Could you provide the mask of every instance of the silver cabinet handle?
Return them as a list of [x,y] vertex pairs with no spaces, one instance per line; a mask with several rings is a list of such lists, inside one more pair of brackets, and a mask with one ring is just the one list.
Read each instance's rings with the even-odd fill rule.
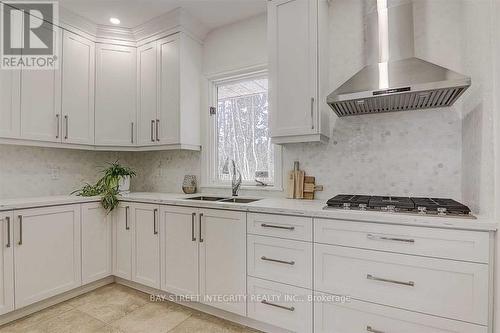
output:
[[19,238],[18,245],[22,245],[23,243],[23,227],[22,229],[23,223],[23,217],[22,215],[18,215],[19,223]]
[[10,217],[6,217],[5,219],[7,224],[7,242],[6,247],[9,248],[11,247],[11,239],[10,234],[11,224]]
[[129,223],[129,208],[131,207],[127,206],[125,208],[125,228],[126,230],[130,230]]
[[204,239],[202,237],[202,219],[204,214],[202,213],[200,213],[199,216],[199,242],[202,243],[204,242]]
[[315,127],[314,122],[314,106],[315,98],[313,97],[311,97],[311,119],[312,129],[314,130]]
[[270,228],[281,229],[288,230],[292,231],[295,230],[295,227],[290,227],[275,225],[268,224],[262,223],[261,226],[265,228]]
[[131,142],[133,145],[134,141],[134,122],[131,122]]
[[367,234],[367,239],[372,240],[392,241],[396,242],[415,243],[415,240],[413,239],[398,238],[392,237],[383,236],[371,234]]
[[158,209],[154,209],[153,214],[153,234],[156,235],[158,234],[157,223],[157,217]]
[[293,307],[288,307],[272,303],[266,301],[266,300],[262,300],[261,303],[266,305],[282,309],[293,312],[296,309]]
[[369,280],[371,280],[389,283],[408,286],[414,287],[415,285],[416,284],[412,281],[404,282],[405,281],[400,281],[389,279],[377,277],[370,274],[367,274],[366,278]]
[[60,133],[60,115],[58,114],[56,114],[56,138],[59,139]]
[[371,327],[372,326],[367,326],[366,329],[367,332],[376,333],[386,333],[383,331],[377,330]]
[[68,115],[66,115],[64,116],[65,122],[65,135],[64,139],[66,139],[67,140],[69,136],[69,124],[68,117],[69,119]]
[[262,255],[261,260],[273,262],[284,264],[291,265],[295,265],[295,261],[286,261],[275,259],[268,258]]
[[154,142],[155,142],[154,134],[155,120],[152,120],[151,123],[151,129],[150,127],[151,133],[151,141]]
[[196,213],[192,213],[191,227],[192,227],[191,233],[191,237],[193,242],[196,242],[197,238],[196,240],[195,231],[195,219]]
[[159,134],[159,128],[160,120],[158,119],[156,119],[156,141],[158,142],[160,141]]

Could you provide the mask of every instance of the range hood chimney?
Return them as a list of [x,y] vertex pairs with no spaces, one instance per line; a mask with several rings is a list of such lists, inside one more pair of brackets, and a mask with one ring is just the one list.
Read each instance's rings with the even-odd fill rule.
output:
[[451,106],[471,84],[471,78],[448,69],[415,57],[414,44],[413,4],[411,0],[377,0],[377,13],[369,16],[368,27],[375,27],[369,30],[366,43],[368,51],[368,63],[374,64],[366,66],[327,97],[327,102],[336,114],[340,117],[365,114],[415,110]]

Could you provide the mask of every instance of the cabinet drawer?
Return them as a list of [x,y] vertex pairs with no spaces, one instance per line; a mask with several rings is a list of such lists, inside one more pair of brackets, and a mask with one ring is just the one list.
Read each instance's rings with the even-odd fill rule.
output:
[[312,218],[279,215],[248,213],[248,233],[252,234],[276,237],[290,239],[309,241],[312,241]]
[[347,295],[353,298],[444,317],[483,325],[487,325],[488,313],[488,265],[481,264],[412,256],[318,244],[315,244],[315,290],[340,295]]
[[293,285],[305,288],[312,288],[312,243],[272,238],[268,237],[249,235],[247,240],[248,248],[248,275],[256,277]]
[[366,223],[342,220],[314,219],[315,242],[334,245],[338,245],[371,249],[426,256],[476,262],[489,263],[489,234],[485,232],[469,231],[393,225],[374,223]]
[[312,328],[313,304],[310,300],[312,292],[309,290],[290,286],[264,280],[248,277],[248,316],[253,319],[263,322],[295,332],[300,333],[308,333],[312,332]]
[[431,316],[380,305],[353,300],[345,303],[336,303],[332,299],[332,295],[322,294],[315,294],[314,317],[314,321],[315,333],[333,333],[372,332],[388,333],[392,332],[417,333],[487,333],[487,327],[438,317]]

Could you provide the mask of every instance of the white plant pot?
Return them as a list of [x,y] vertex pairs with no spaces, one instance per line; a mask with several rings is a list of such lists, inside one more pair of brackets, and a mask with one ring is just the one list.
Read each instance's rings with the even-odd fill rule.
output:
[[125,177],[120,177],[118,184],[118,187],[119,193],[125,193],[123,194],[130,193],[130,176],[123,176]]

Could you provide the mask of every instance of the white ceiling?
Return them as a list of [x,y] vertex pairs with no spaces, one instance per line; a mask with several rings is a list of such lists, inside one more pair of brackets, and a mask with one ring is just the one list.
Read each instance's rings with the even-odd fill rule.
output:
[[109,20],[110,17],[118,17],[121,21],[120,27],[133,28],[176,8],[182,7],[211,29],[257,15],[266,11],[266,0],[59,0],[60,5],[73,12],[95,23],[105,25],[110,25]]

